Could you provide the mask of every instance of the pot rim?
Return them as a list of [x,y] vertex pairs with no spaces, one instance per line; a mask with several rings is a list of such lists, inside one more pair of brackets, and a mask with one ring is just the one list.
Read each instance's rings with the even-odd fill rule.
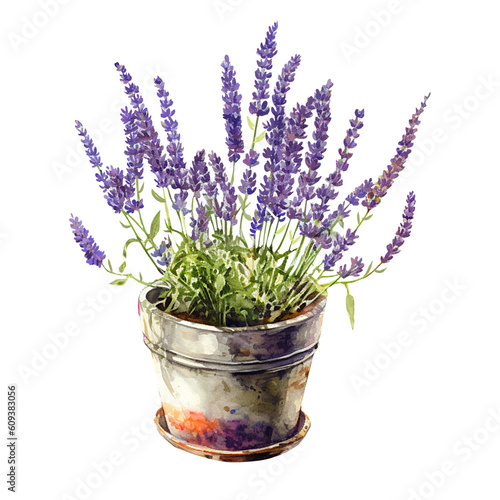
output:
[[[258,331],[279,329],[296,325],[306,321],[309,319],[318,315],[326,308],[327,296],[315,301],[316,305],[311,310],[304,313],[300,313],[296,317],[273,323],[268,323],[259,325],[239,327],[217,326],[181,319],[174,315],[163,311],[155,307],[150,310],[152,314],[162,317],[168,317],[169,320],[181,326],[205,330],[210,332],[239,333],[250,333]],[[152,305],[147,299],[146,294],[156,286],[146,286],[141,292],[139,296],[139,303],[146,302]]]

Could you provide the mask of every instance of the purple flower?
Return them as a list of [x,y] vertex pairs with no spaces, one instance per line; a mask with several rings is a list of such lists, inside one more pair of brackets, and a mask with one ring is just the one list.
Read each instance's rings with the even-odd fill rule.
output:
[[200,237],[201,233],[207,232],[209,223],[209,219],[207,210],[205,205],[199,205],[196,209],[197,218],[191,216],[191,220],[190,224],[193,229],[191,237],[193,241],[197,241]]
[[288,218],[292,220],[297,219],[301,219],[303,216],[302,210],[295,205],[293,201],[292,203],[286,214]]
[[125,154],[127,158],[127,171],[130,177],[135,180],[135,178],[142,179],[143,177],[143,157],[141,145],[138,139],[138,125],[136,119],[136,113],[126,107],[121,110],[121,120],[125,126],[124,130],[125,134],[127,147],[126,146]]
[[335,265],[342,257],[342,253],[344,249],[345,245],[345,240],[340,234],[336,233],[332,239],[332,244],[333,246],[332,251],[324,256],[324,269],[327,271],[332,269]]
[[227,221],[231,221],[232,225],[236,225],[237,221],[235,216],[237,210],[236,203],[237,197],[234,186],[229,183],[225,168],[220,157],[219,157],[213,152],[207,156],[209,156],[209,163],[214,171],[215,184],[220,188],[222,196],[222,202],[220,203],[214,197],[214,210],[217,216]]
[[314,108],[316,111],[315,128],[312,136],[313,142],[308,142],[308,150],[305,155],[305,163],[307,167],[307,171],[300,173],[298,195],[303,200],[311,200],[314,196],[314,185],[321,179],[317,171],[320,166],[326,150],[328,135],[328,127],[331,120],[330,107],[331,92],[332,82],[330,80],[320,89],[316,90],[314,97]]
[[172,187],[176,189],[188,189],[188,180],[186,165],[183,156],[183,147],[180,141],[180,135],[178,131],[178,122],[173,118],[175,111],[172,107],[174,102],[169,97],[169,93],[165,90],[163,81],[160,77],[156,77],[154,83],[158,89],[157,94],[160,99],[161,108],[162,126],[167,133],[167,138],[169,143],[166,149],[169,156],[168,164],[170,168],[167,171],[172,181]]
[[364,267],[364,265],[361,258],[357,257],[351,259],[351,265],[349,269],[344,265],[340,267],[338,273],[340,277],[344,279],[350,276],[356,277],[360,275]]
[[171,253],[167,251],[171,246],[172,244],[169,236],[167,240],[163,240],[158,248],[151,252],[151,256],[157,259],[157,263],[161,266],[167,267],[171,261]]
[[[104,192],[104,197],[110,206],[114,209],[115,213],[119,213],[123,209],[130,213],[143,208],[143,201],[131,200],[135,195],[135,180],[137,175],[142,176],[142,171],[140,167],[142,160],[138,160],[133,150],[130,151],[127,173],[126,176],[121,169],[110,166],[103,170],[100,156],[92,140],[80,122],[76,121],[76,127],[78,131],[85,149],[92,165],[98,168],[98,173],[96,173],[96,178]],[[127,123],[126,130],[130,132],[130,115],[125,111]]]
[[335,233],[333,237],[332,246],[332,250],[330,254],[325,255],[324,260],[324,270],[331,270],[338,261],[342,259],[343,253],[348,247],[353,245],[357,237],[356,232],[349,229],[346,232],[345,236],[341,236],[339,233]]
[[381,259],[381,263],[386,263],[392,259],[394,255],[400,252],[400,249],[406,238],[410,236],[412,225],[412,219],[414,218],[415,204],[416,200],[413,192],[410,192],[407,197],[405,209],[403,213],[403,220],[399,227],[391,244],[387,245],[387,253]]
[[198,199],[200,195],[202,189],[206,184],[210,183],[210,176],[207,165],[205,161],[205,150],[201,150],[196,154],[192,163],[192,166],[189,172],[189,187],[194,193],[195,198]]
[[243,163],[249,167],[245,171],[242,178],[241,183],[238,189],[242,193],[246,195],[250,195],[254,193],[256,189],[256,173],[251,171],[251,169],[259,164],[258,157],[259,159],[259,154],[254,150],[250,150],[246,155]]
[[253,92],[253,100],[250,104],[249,110],[251,114],[255,114],[258,116],[266,116],[269,112],[268,103],[269,93],[268,91],[270,86],[269,81],[271,77],[272,59],[277,53],[277,45],[275,40],[278,27],[277,22],[269,28],[264,42],[257,51],[260,58],[257,62],[258,69],[255,72],[255,92]]
[[[343,171],[346,171],[348,167],[348,160],[352,157],[352,153],[348,151],[356,146],[355,140],[359,137],[359,131],[363,126],[361,119],[364,115],[364,110],[355,110],[355,118],[350,120],[351,128],[348,129],[344,141],[344,148],[339,150],[340,159],[337,160],[335,171],[326,178],[326,182],[316,189],[316,196],[321,201],[319,205],[312,205],[310,209],[315,211],[312,215],[316,220],[323,221],[324,226],[327,227],[334,223],[338,216],[347,217],[349,213],[344,205],[339,205],[338,210],[324,218],[328,209],[329,202],[335,200],[339,192],[334,188],[342,186],[343,182],[341,176]],[[301,192],[306,199],[312,199],[313,195],[313,190],[309,187],[308,191],[303,188]],[[306,187],[310,183],[308,178],[304,175],[302,184]],[[357,193],[365,185],[357,188]]]
[[419,118],[426,106],[426,102],[430,95],[429,93],[424,99],[419,109],[418,107],[409,122],[410,126],[404,133],[397,149],[396,154],[391,161],[390,164],[382,174],[363,200],[362,205],[370,209],[378,205],[383,197],[385,196],[399,174],[404,169],[405,163],[411,151],[417,128],[420,123]]
[[131,213],[143,207],[142,199],[138,202],[132,199],[135,194],[135,190],[132,180],[129,176],[124,176],[124,172],[120,169],[109,166],[106,169],[96,174],[96,178],[104,192],[104,196],[109,206],[111,206],[116,213],[120,213],[122,209],[126,209],[127,213]]
[[92,165],[92,167],[96,167],[100,168],[102,165],[101,159],[97,149],[95,146],[93,141],[88,134],[87,131],[77,119],[75,122],[75,126],[81,139],[81,141],[85,149],[85,151]]
[[246,195],[252,195],[256,190],[256,179],[257,177],[255,172],[253,172],[248,168],[243,174],[240,186],[238,188],[240,192]]
[[233,66],[230,63],[229,57],[226,55],[221,65],[223,69],[222,82],[223,101],[224,103],[223,117],[225,121],[225,127],[227,134],[226,143],[228,147],[229,151],[228,157],[230,162],[237,162],[244,149],[242,137],[241,104],[242,95],[238,93],[239,85],[236,80],[236,73]]
[[182,211],[183,215],[187,215],[190,211],[191,210],[187,209],[187,205],[188,191],[184,190],[183,190],[178,193],[175,193],[174,196],[172,206],[176,211]]
[[[312,116],[313,102],[313,98],[310,97],[306,105],[297,104],[292,111],[290,115],[286,120],[286,127],[283,140],[283,144],[280,148],[280,167],[276,175],[277,179],[277,189],[279,208],[288,213],[291,206],[290,198],[294,190],[294,175],[299,172],[302,161],[302,155],[303,145],[302,140],[306,138],[305,130],[307,126],[306,120]],[[289,215],[294,215],[293,210]]]
[[290,184],[286,172],[280,172],[283,141],[286,127],[285,113],[286,95],[290,87],[290,83],[294,81],[295,73],[300,63],[300,55],[295,55],[285,65],[278,79],[272,98],[273,102],[272,115],[263,126],[267,130],[266,139],[270,147],[265,148],[263,155],[267,160],[263,169],[270,174],[264,176],[258,198],[257,212],[254,218],[252,228],[256,230],[262,227],[263,222],[277,216],[281,222],[286,214],[283,210],[284,201],[291,193]]
[[167,165],[162,147],[148,110],[145,106],[142,97],[139,92],[139,87],[132,82],[132,78],[123,65],[116,63],[115,66],[120,75],[120,79],[125,86],[125,92],[129,99],[135,114],[134,119],[137,126],[137,135],[136,140],[138,145],[139,157],[146,156],[151,169],[156,178],[155,181],[158,187],[168,187],[170,184],[170,177],[166,171]]
[[314,238],[319,235],[322,229],[319,227],[313,222],[302,222],[304,223],[300,224],[299,230],[300,234],[309,238]]
[[[343,143],[344,145],[344,149],[339,149],[340,159],[337,160],[336,165],[336,171],[346,171],[349,165],[348,160],[352,157],[352,153],[348,151],[358,145],[355,141],[359,136],[359,130],[363,127],[363,123],[361,120],[364,116],[364,110],[359,110],[355,109],[355,118],[350,120],[351,128],[348,129]],[[341,185],[342,183],[338,184]]]
[[352,205],[357,206],[359,205],[359,201],[365,197],[373,185],[372,178],[366,180],[360,185],[352,192],[346,197],[346,201]]
[[321,248],[322,249],[328,249],[331,247],[333,243],[333,239],[328,232],[328,231],[323,230],[319,235],[314,238],[315,245],[315,249]]
[[99,248],[96,244],[93,237],[89,235],[88,230],[83,225],[82,221],[75,217],[71,213],[70,226],[74,235],[74,238],[84,253],[87,260],[86,262],[90,265],[97,265],[99,268],[106,257],[104,251],[99,250]]

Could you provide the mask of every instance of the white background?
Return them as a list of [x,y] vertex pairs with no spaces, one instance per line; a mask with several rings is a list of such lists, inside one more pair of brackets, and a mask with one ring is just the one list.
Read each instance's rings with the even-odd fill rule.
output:
[[[432,498],[459,500],[500,498],[500,425],[491,416],[500,412],[497,243],[499,102],[500,86],[498,17],[490,1],[379,0],[354,2],[222,0],[188,1],[45,1],[25,0],[2,6],[2,94],[2,180],[0,234],[2,329],[2,416],[5,412],[6,384],[18,384],[18,499],[171,498],[231,500],[297,499],[310,495],[348,500],[398,500]],[[380,258],[398,226],[407,191],[414,189],[418,198],[413,234],[385,273],[350,287],[356,301],[356,329],[351,331],[345,310],[343,286],[330,292],[320,349],[315,358],[303,405],[313,427],[297,451],[264,462],[235,464],[213,462],[175,450],[153,430],[152,419],[160,404],[149,353],[142,341],[135,300],[140,290],[135,284],[113,291],[105,271],[87,265],[68,228],[69,213],[78,214],[117,267],[121,261],[121,248],[128,235],[103,199],[92,169],[79,150],[73,121],[78,118],[93,133],[105,163],[124,167],[122,126],[118,116],[124,93],[113,63],[124,63],[137,81],[158,125],[159,110],[151,79],[160,73],[173,97],[188,160],[202,146],[225,155],[219,66],[226,52],[232,57],[244,97],[244,118],[252,89],[257,47],[273,21],[279,21],[277,69],[295,52],[303,59],[288,102],[302,101],[329,78],[334,81],[330,144],[324,171],[331,171],[349,119],[356,108],[366,108],[365,125],[343,184],[348,191],[368,177],[377,177],[389,161],[413,111],[425,94],[432,91],[409,166],[363,230],[356,250],[368,261]],[[157,203],[150,199],[147,213],[151,215]],[[6,447],[0,460],[7,467]],[[55,337],[65,345],[54,348]],[[113,460],[112,469],[101,464]]]

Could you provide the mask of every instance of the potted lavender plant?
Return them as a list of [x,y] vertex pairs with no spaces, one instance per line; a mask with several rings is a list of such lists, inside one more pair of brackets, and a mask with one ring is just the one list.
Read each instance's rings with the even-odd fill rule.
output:
[[[349,263],[339,264],[356,241],[360,227],[368,220],[406,164],[428,95],[411,118],[393,159],[375,182],[368,178],[341,201],[336,201],[363,123],[364,111],[356,109],[333,169],[324,163],[330,119],[331,81],[316,90],[311,97],[286,112],[287,94],[301,60],[297,54],[284,65],[271,92],[270,83],[276,44],[277,24],[272,25],[259,49],[254,91],[247,120],[251,133],[250,147],[244,148],[240,92],[234,68],[226,55],[222,63],[223,118],[227,135],[227,158],[199,149],[190,163],[186,161],[172,102],[161,77],[155,79],[167,141],[165,147],[137,86],[123,64],[115,64],[131,104],[120,113],[126,135],[126,169],[105,167],[93,142],[80,122],[75,124],[108,205],[122,217],[121,225],[134,234],[124,243],[124,262],[115,269],[78,218],[71,216],[71,229],[89,264],[99,266],[118,278],[111,282],[119,287],[131,279],[145,286],[138,298],[144,341],[152,352],[162,404],[155,419],[161,434],[175,446],[206,457],[230,461],[255,460],[278,454],[298,444],[311,424],[301,409],[303,392],[319,337],[328,288],[334,285],[346,286],[346,309],[354,326],[354,301],[348,285],[382,272],[410,234],[415,207],[415,195],[410,191],[399,230],[378,263],[366,266],[360,257],[352,257]],[[136,273],[126,271],[128,246],[140,245],[158,274],[149,281]],[[161,207],[148,225],[143,219],[144,165],[148,164],[155,182],[151,195]],[[352,228],[345,228],[347,218],[358,207],[363,209]]]

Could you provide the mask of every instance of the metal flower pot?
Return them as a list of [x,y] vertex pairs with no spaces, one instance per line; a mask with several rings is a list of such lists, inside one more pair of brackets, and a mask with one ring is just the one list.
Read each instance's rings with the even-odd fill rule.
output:
[[310,310],[290,319],[275,323],[250,327],[217,327],[183,320],[160,310],[147,299],[146,295],[153,288],[145,288],[139,296],[139,309],[145,345],[151,350],[162,404],[155,419],[160,433],[174,446],[208,458],[227,461],[245,461],[262,459],[279,454],[298,444],[309,428],[309,419],[301,410],[302,399],[313,356],[318,344],[326,298],[316,303]]

